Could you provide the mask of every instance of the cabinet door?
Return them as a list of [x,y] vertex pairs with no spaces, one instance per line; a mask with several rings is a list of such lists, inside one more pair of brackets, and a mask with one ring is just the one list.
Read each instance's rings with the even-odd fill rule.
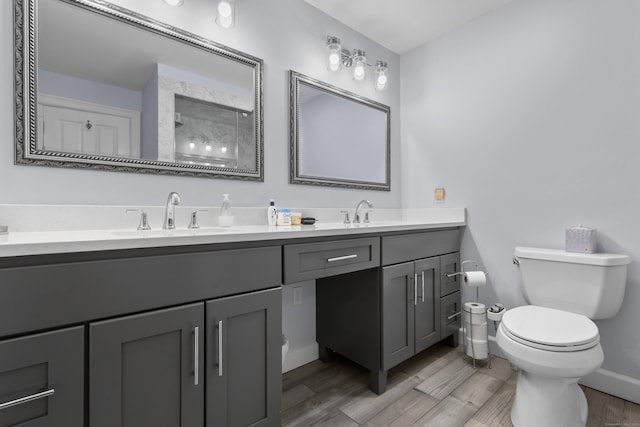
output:
[[459,252],[448,254],[440,257],[441,285],[440,296],[443,297],[452,293],[460,290],[460,285],[462,276],[458,275],[448,277],[449,274],[462,271],[460,263],[460,255]]
[[425,349],[440,340],[440,257],[435,257],[416,261],[415,264],[415,278],[417,285],[418,300],[415,306],[415,352],[417,353]]
[[213,300],[206,303],[207,333],[206,394],[206,427],[221,426],[267,426],[280,425],[281,387],[281,339],[282,329],[281,288]]
[[204,308],[203,302],[189,305],[94,323],[90,325],[90,427],[97,427],[192,427],[202,426],[204,422],[203,372],[204,348],[203,344]]
[[0,427],[14,426],[45,427],[51,426],[80,427],[84,422],[84,330],[82,326],[68,329],[29,336],[0,342]]
[[416,304],[417,287],[414,278],[414,262],[410,262],[382,268],[382,296],[381,300],[382,324],[382,369],[387,370],[410,357],[415,353],[414,315]]

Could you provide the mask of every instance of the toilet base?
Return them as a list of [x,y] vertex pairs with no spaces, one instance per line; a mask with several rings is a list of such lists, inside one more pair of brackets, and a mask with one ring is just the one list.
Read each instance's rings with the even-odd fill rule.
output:
[[577,383],[580,378],[554,378],[536,375],[519,370],[515,396],[511,412],[511,419],[514,427],[584,427],[587,421],[588,409],[586,398],[582,390]]

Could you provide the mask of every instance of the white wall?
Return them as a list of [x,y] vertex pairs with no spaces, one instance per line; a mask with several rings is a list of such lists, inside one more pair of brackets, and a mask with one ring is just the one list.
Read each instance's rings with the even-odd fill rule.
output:
[[[407,207],[431,206],[433,186],[446,186],[446,206],[467,206],[468,226],[463,239],[462,258],[479,260],[489,272],[490,286],[479,291],[482,303],[502,302],[510,306],[524,304],[517,283],[517,270],[512,264],[513,249],[516,245],[564,248],[564,227],[580,223],[598,228],[599,250],[631,255],[626,297],[620,312],[613,320],[597,321],[605,354],[604,369],[640,380],[640,232],[637,224],[640,206],[640,48],[640,3],[634,0],[517,0],[401,58],[403,204]],[[465,294],[465,300],[475,299],[475,292]]]
[[[187,0],[181,8],[171,8],[160,0],[112,0],[119,5],[255,56],[264,60],[264,131],[265,181],[261,183],[229,180],[49,168],[14,165],[13,86],[13,41],[13,20],[12,1],[0,1],[0,55],[5,58],[0,67],[0,182],[4,183],[0,192],[0,203],[106,204],[111,205],[162,205],[170,191],[179,191],[186,206],[219,206],[222,193],[229,193],[235,206],[267,206],[269,198],[275,198],[279,206],[318,207],[334,207],[353,206],[362,198],[369,198],[379,207],[400,207],[399,57],[299,0],[240,0],[236,2],[237,21],[234,29],[224,30],[214,24],[214,2],[210,0]],[[288,73],[291,69],[392,106],[392,192],[360,191],[289,184],[289,96]],[[329,34],[341,37],[344,47],[364,49],[372,59],[383,59],[389,62],[391,85],[385,93],[374,91],[372,79],[362,83],[354,82],[346,70],[336,74],[327,72],[325,38]]]

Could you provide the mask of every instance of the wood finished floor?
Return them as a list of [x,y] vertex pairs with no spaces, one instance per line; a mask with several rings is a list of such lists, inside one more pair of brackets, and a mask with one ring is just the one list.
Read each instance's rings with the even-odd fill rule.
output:
[[[438,344],[389,371],[387,391],[379,396],[368,389],[369,372],[355,364],[338,356],[328,363],[316,361],[283,374],[282,421],[283,426],[329,426],[344,427],[367,426],[399,426],[478,427],[511,426],[510,409],[514,394],[517,375],[506,360],[492,356],[491,368],[483,364],[474,369],[469,360],[465,360],[460,348],[455,349]],[[589,405],[588,427],[614,426],[640,427],[640,405],[635,404],[583,386]]]

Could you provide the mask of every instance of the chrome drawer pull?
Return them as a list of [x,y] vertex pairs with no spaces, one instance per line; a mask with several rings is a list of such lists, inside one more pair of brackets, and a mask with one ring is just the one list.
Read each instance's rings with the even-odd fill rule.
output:
[[456,313],[455,313],[447,317],[447,320],[450,320],[456,317],[458,317],[461,313],[462,312],[458,312]]
[[45,391],[13,400],[0,404],[0,410],[5,409],[22,404],[23,404],[53,395],[55,393],[55,389],[50,389]]
[[197,386],[199,382],[199,328],[197,325],[194,329],[194,385]]
[[418,305],[417,304],[418,295],[417,292],[417,288],[418,274],[416,273],[414,273],[414,306]]
[[219,377],[223,377],[223,322],[221,319],[218,323],[218,373]]
[[356,254],[350,254],[352,255],[338,256],[340,257],[329,258],[328,257],[327,262],[333,262],[357,258],[358,255]]
[[423,270],[421,274],[422,284],[422,301],[424,304],[425,300],[425,273]]

